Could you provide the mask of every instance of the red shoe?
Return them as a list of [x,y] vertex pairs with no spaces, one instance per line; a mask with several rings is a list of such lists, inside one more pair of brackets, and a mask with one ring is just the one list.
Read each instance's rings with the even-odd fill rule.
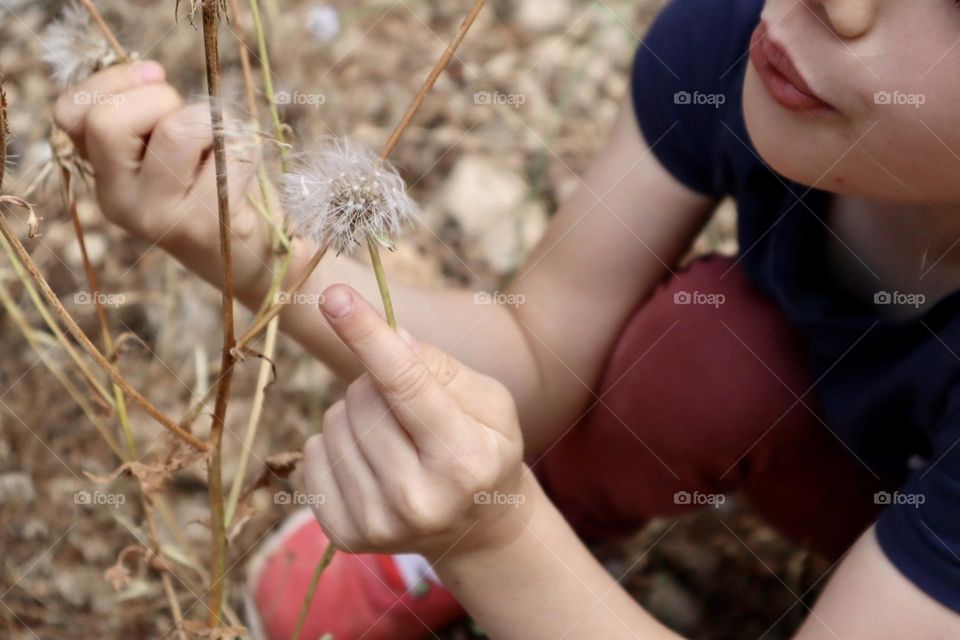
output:
[[[402,576],[393,556],[337,553],[320,580],[301,633],[301,640],[317,640],[328,633],[338,640],[416,640],[463,617],[465,611],[442,585],[427,578],[417,581],[410,588]],[[257,640],[291,640],[311,578],[329,542],[309,508],[295,514],[267,539],[249,566],[246,600],[246,617],[253,638]]]

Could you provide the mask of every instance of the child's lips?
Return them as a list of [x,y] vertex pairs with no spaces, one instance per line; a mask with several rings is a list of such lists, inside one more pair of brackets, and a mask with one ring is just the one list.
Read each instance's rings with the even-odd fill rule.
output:
[[781,45],[768,37],[766,25],[762,20],[752,35],[750,49],[750,58],[768,92],[779,104],[791,110],[811,112],[834,112],[835,108],[817,95],[796,67],[788,51]]

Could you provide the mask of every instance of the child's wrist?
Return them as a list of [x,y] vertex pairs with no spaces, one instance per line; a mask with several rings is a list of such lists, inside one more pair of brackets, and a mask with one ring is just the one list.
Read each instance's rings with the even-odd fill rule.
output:
[[487,519],[481,519],[453,545],[424,554],[436,565],[446,564],[451,567],[471,566],[478,562],[482,562],[522,543],[523,538],[529,533],[531,522],[546,513],[552,506],[530,470],[525,465],[516,487],[506,491],[499,491],[484,495],[485,501],[477,503],[479,509],[494,508],[499,511],[496,515]]

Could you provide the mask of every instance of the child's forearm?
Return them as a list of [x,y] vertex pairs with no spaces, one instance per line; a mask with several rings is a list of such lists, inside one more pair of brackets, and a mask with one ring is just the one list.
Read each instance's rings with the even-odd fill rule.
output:
[[565,638],[572,640],[635,638],[673,640],[679,637],[658,622],[638,605],[606,572],[583,545],[542,491],[537,487],[526,492],[526,499],[535,501],[532,516],[519,536],[507,545],[495,550],[469,551],[461,554],[455,549],[435,559],[438,575],[475,619],[486,634],[495,639],[530,640]]

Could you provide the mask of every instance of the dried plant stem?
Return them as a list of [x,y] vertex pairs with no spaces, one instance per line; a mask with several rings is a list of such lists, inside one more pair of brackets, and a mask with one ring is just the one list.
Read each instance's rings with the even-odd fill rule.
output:
[[219,0],[205,0],[202,10],[203,37],[213,139],[213,153],[215,162],[221,254],[223,266],[222,283],[223,349],[210,438],[212,453],[208,468],[208,482],[211,507],[211,527],[212,543],[210,567],[209,626],[216,627],[220,624],[225,568],[226,544],[222,479],[222,441],[234,365],[233,349],[234,345],[233,281],[231,231],[225,138],[223,132],[222,97],[218,45]]
[[265,391],[271,380],[273,368],[270,361],[266,359],[275,351],[279,329],[279,322],[275,319],[270,322],[266,333],[265,358],[259,367],[255,393],[251,407],[239,460],[225,510],[225,523],[228,528],[233,520],[237,510],[242,492],[244,479],[251,455],[264,405]]
[[110,46],[118,57],[121,62],[130,62],[130,57],[103,18],[99,11],[91,0],[80,0],[82,5],[84,6]]
[[[262,314],[252,327],[245,332],[237,342],[235,348],[237,354],[242,354],[243,350],[265,330],[270,321],[278,315],[284,306],[284,302],[276,302]],[[312,256],[309,262],[289,288],[280,296],[281,300],[288,300],[301,289],[324,256],[330,245],[329,240]]]
[[15,251],[5,237],[0,236],[0,242],[25,290],[30,298],[35,308],[53,335],[76,365],[84,380],[96,395],[98,400],[112,409],[114,401],[108,391],[99,381],[90,369],[72,343],[63,332],[52,317],[28,274],[19,260]]
[[9,131],[6,95],[4,85],[4,75],[2,67],[0,67],[0,193],[2,193],[2,187],[5,174],[7,154],[6,156],[6,148],[7,138]]
[[29,323],[3,283],[0,283],[0,301],[9,316],[13,321],[38,357],[47,367],[51,373],[61,384],[91,422],[97,431],[116,455],[120,458],[124,459],[124,451],[109,433],[109,429],[98,417],[95,411],[86,400],[83,394],[57,364],[51,361],[49,354],[49,349],[40,344],[36,332]]
[[474,0],[472,7],[462,22],[456,34],[434,66],[427,78],[414,98],[400,122],[395,128],[387,142],[381,154],[381,159],[385,160],[390,157],[404,132],[408,127],[425,97],[433,87],[436,81],[447,66],[485,4],[487,0]]
[[278,111],[272,79],[272,71],[269,52],[260,12],[258,0],[249,0],[250,8],[257,40],[258,56],[260,60],[264,87],[264,93],[268,106],[274,128],[274,134],[280,146],[282,168],[286,172],[286,154],[285,131]]
[[[244,480],[262,415],[266,388],[269,384],[273,368],[272,361],[274,357],[279,329],[279,320],[275,318],[268,323],[263,359],[260,363],[253,400],[244,436],[240,457],[225,509],[225,525],[228,529],[235,516],[240,501]],[[292,254],[287,250],[281,259],[277,251],[287,242],[281,225],[270,205],[268,182],[263,162],[263,147],[258,136],[257,147],[259,156],[258,179],[260,194],[263,204],[252,202],[263,214],[272,230],[272,246],[274,257],[275,274],[268,297],[263,301],[267,304],[281,284]],[[259,113],[253,76],[247,49],[241,33],[239,1],[230,0],[236,28],[235,33],[238,43],[251,119],[255,127],[259,124]],[[277,127],[278,135],[282,135],[282,127]]]
[[304,624],[317,587],[324,571],[329,565],[335,554],[335,549],[332,543],[329,542],[321,558],[316,567],[302,605],[291,640],[299,640],[302,630]]
[[199,451],[207,452],[208,446],[192,434],[182,429],[139,392],[129,384],[90,340],[72,317],[63,306],[14,232],[4,216],[0,213],[0,232],[12,248],[16,257],[39,289],[43,297],[66,327],[68,332],[121,389],[163,427]]
[[[104,348],[107,354],[111,359],[115,358],[114,344],[109,327],[109,323],[101,300],[99,279],[89,257],[87,249],[84,230],[79,215],[76,197],[69,168],[58,162],[61,175],[62,193],[63,198],[69,210],[78,244],[90,294],[93,299],[101,330]],[[122,391],[118,385],[114,382],[113,389],[114,400],[118,419],[131,460],[136,459],[136,448],[134,442],[132,429],[128,415],[125,398]]]

